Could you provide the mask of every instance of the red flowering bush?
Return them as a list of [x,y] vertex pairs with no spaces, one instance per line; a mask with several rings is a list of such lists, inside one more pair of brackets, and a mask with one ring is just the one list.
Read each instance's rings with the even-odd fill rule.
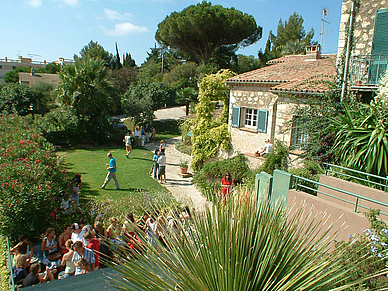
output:
[[48,226],[55,224],[55,218],[59,205],[58,197],[65,184],[66,174],[59,163],[55,154],[54,146],[45,139],[34,125],[32,117],[18,117],[9,115],[0,117],[0,230],[1,234],[9,236],[13,241],[20,233],[36,239]]

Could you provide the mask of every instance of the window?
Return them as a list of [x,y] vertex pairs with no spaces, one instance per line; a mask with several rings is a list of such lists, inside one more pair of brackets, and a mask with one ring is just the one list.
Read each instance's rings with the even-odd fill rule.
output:
[[291,140],[290,144],[292,149],[296,150],[297,149],[301,149],[303,144],[307,142],[308,140],[308,135],[306,130],[305,123],[303,119],[299,117],[294,117],[292,125],[291,136]]
[[267,121],[268,111],[259,109],[251,108],[241,108],[237,106],[233,106],[232,111],[232,127],[237,127],[235,128],[243,127],[258,130],[256,131],[266,133],[267,131]]
[[244,126],[244,127],[256,129],[257,127],[258,109],[255,109],[245,108]]
[[16,66],[12,66],[12,70],[15,70],[16,68]]

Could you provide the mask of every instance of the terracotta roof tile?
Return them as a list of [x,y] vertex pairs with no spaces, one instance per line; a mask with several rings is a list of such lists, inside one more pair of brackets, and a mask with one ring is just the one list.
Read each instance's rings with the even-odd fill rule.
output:
[[233,77],[226,80],[226,83],[233,84],[249,83],[262,84],[271,84],[276,85],[270,89],[274,91],[305,92],[323,92],[328,90],[328,85],[321,81],[332,79],[336,72],[335,65],[336,55],[324,55],[319,59],[309,59],[304,55],[293,55],[289,56],[286,56],[276,59],[270,61],[271,65],[263,68],[241,74]]

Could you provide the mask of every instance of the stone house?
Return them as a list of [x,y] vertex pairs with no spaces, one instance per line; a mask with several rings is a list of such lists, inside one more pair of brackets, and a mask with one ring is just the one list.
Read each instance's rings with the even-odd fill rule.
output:
[[[387,68],[388,58],[388,0],[359,0],[359,7],[355,14],[353,30],[354,44],[350,56],[350,62],[349,73],[351,89],[358,93],[367,101],[371,98],[378,89],[379,79]],[[346,33],[348,21],[352,12],[352,0],[343,0],[338,49],[338,58],[346,52]]]
[[235,76],[226,80],[226,84],[230,87],[229,127],[233,154],[239,152],[246,154],[252,166],[255,167],[261,163],[258,159],[253,157],[253,153],[262,147],[267,137],[272,141],[276,139],[293,148],[294,154],[298,154],[298,148],[307,138],[306,134],[300,130],[298,118],[293,115],[293,108],[308,97],[322,95],[329,89],[326,81],[333,79],[335,73],[336,55],[321,55],[319,46],[307,47],[306,55],[291,55],[268,61],[269,66]]

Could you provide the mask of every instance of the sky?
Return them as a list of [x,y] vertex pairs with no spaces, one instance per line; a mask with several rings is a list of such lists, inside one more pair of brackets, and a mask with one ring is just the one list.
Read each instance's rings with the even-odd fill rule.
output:
[[[120,54],[129,52],[139,65],[144,62],[151,47],[155,46],[155,34],[158,24],[174,11],[178,12],[190,5],[196,4],[202,1],[182,0],[0,0],[1,4],[0,13],[0,58],[17,59],[18,55],[25,57],[32,57],[34,61],[54,61],[60,57],[71,58],[81,50],[90,40],[97,41],[109,52],[115,53],[115,42],[117,42]],[[264,49],[270,29],[276,33],[277,26],[280,19],[285,20],[295,11],[303,17],[305,30],[309,31],[312,27],[315,32],[314,40],[320,41],[322,11],[325,7],[328,12],[326,17],[325,32],[323,53],[336,53],[337,49],[342,0],[239,0],[209,1],[214,5],[218,4],[224,7],[233,7],[254,17],[256,21],[263,29],[263,36],[261,40],[246,48],[238,50],[239,54],[257,56],[258,50]]]

